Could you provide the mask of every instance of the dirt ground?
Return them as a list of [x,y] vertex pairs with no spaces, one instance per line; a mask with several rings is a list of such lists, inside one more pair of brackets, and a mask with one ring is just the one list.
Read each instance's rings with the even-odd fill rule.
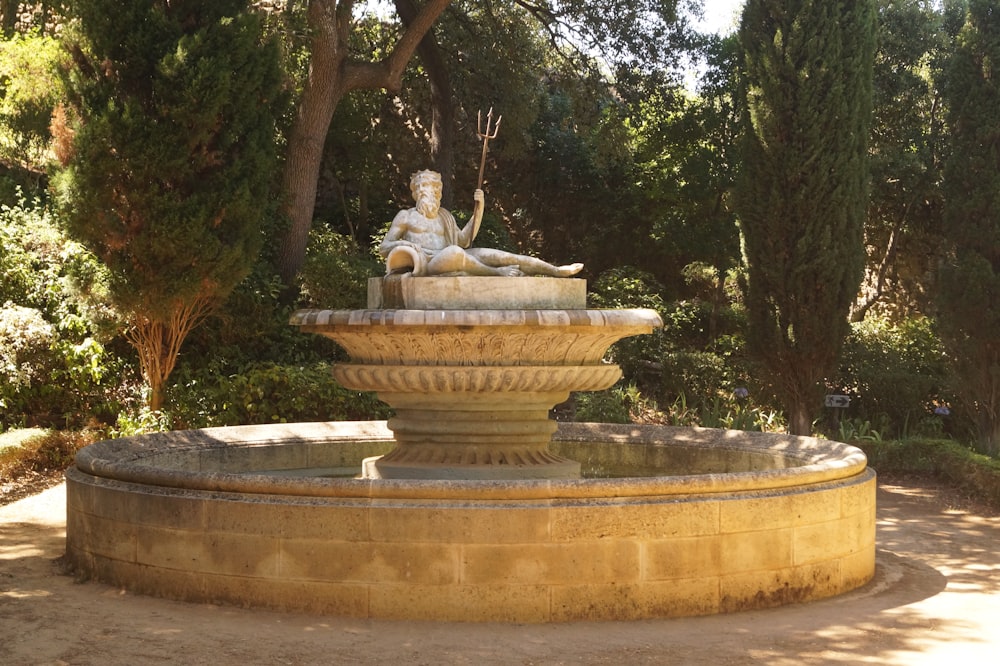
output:
[[866,588],[823,602],[721,616],[656,621],[522,625],[391,622],[286,614],[207,605],[194,605],[137,596],[97,583],[79,583],[59,571],[65,533],[65,487],[60,485],[0,508],[0,663],[9,666],[52,664],[95,665],[140,664],[227,665],[338,664],[476,664],[685,664],[718,666],[757,663],[778,666],[832,664],[873,664],[974,666],[1000,663],[1000,517],[990,510],[965,502],[930,482],[910,481],[883,482],[879,491],[877,575]]

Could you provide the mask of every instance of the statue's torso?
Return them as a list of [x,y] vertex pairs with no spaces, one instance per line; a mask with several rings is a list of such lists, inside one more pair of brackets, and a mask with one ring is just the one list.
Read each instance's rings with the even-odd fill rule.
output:
[[430,219],[412,208],[407,214],[406,225],[407,231],[404,239],[417,245],[425,250],[438,251],[454,243],[453,239],[455,230],[448,227],[454,225],[446,211],[440,209],[438,215]]

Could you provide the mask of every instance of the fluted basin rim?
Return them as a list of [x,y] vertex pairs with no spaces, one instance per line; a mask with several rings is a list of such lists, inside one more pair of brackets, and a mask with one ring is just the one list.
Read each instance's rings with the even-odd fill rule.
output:
[[239,448],[337,442],[389,442],[393,436],[382,420],[227,427],[150,434],[98,442],[81,450],[76,457],[76,468],[94,476],[140,484],[192,490],[292,496],[373,499],[533,500],[585,498],[606,499],[658,496],[666,498],[704,494],[759,492],[831,482],[858,476],[866,471],[867,459],[860,449],[843,443],[809,437],[700,428],[598,424],[560,424],[553,440],[569,442],[593,441],[717,448],[775,455],[793,465],[785,468],[743,472],[613,478],[479,481],[457,480],[407,480],[281,477],[266,474],[184,470],[159,463],[168,456],[224,448],[238,455]]
[[290,323],[308,330],[312,327],[351,326],[487,326],[526,326],[557,327],[574,326],[659,328],[663,323],[657,311],[649,309],[581,309],[547,310],[528,309],[522,310],[419,310],[389,309],[329,310],[313,309],[296,311],[290,318]]

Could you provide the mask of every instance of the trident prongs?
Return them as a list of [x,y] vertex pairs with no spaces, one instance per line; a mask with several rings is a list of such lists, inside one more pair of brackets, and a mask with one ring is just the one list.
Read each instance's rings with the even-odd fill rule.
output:
[[502,120],[502,115],[497,117],[495,124],[493,122],[493,108],[491,107],[488,112],[485,131],[482,125],[482,118],[481,109],[477,114],[477,136],[483,140],[483,146],[478,181],[478,189],[481,189],[484,181],[484,173],[489,141],[497,137],[500,124]]

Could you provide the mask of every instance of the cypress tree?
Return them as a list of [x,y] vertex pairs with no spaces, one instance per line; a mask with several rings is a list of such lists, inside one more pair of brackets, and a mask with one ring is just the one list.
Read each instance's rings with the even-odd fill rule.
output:
[[1000,452],[1000,8],[994,0],[970,0],[964,25],[948,66],[942,88],[948,108],[947,118],[952,146],[944,170],[943,190],[944,194],[943,225],[949,254],[940,269],[938,290],[939,330],[957,370],[959,398],[976,422],[980,447],[991,455]]
[[77,19],[69,40],[73,65],[65,77],[69,93],[64,126],[55,133],[66,139],[60,158],[63,166],[55,182],[68,234],[89,248],[108,267],[111,300],[125,322],[127,339],[137,349],[143,374],[151,389],[150,408],[160,409],[166,380],[172,370],[185,337],[246,275],[261,246],[261,223],[272,207],[272,175],[276,166],[275,109],[280,82],[277,45],[262,38],[260,21],[243,0],[75,0],[70,9]]
[[868,196],[867,144],[872,104],[872,79],[876,13],[873,0],[747,0],[739,32],[744,58],[744,130],[741,145],[743,164],[736,195],[747,280],[748,348],[768,375],[760,379],[770,384],[787,411],[791,433],[810,434],[813,416],[818,412],[825,377],[834,369],[841,343],[848,331],[848,311],[857,294],[864,264],[863,227]]

